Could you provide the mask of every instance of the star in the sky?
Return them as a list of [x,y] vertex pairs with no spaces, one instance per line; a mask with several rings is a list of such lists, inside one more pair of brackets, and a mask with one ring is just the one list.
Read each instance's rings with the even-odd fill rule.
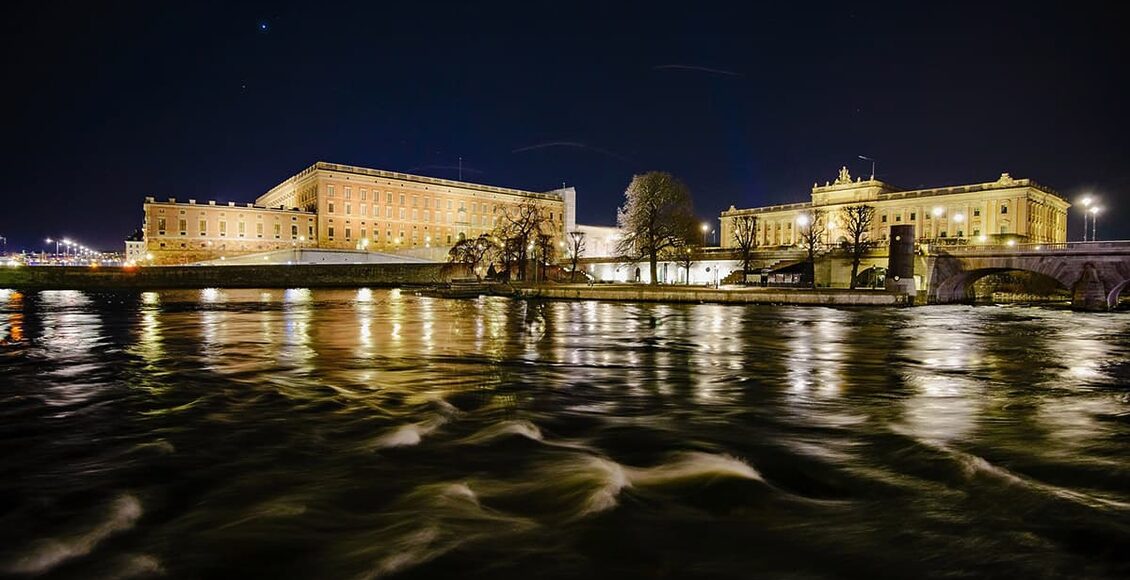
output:
[[262,21],[258,23],[257,27],[260,32],[265,33],[269,31],[269,23],[265,21]]

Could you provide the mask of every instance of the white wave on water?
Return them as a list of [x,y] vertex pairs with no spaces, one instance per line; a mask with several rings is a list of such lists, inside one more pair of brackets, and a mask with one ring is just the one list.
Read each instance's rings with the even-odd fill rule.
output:
[[[540,465],[520,481],[486,480],[421,485],[402,497],[386,516],[390,523],[364,547],[351,551],[353,556],[366,556],[376,563],[363,577],[374,578],[388,576],[425,563],[464,545],[489,539],[496,542],[509,536],[526,534],[544,525],[551,526],[588,517],[616,507],[623,489],[634,487],[658,487],[729,478],[764,481],[749,464],[730,456],[697,452],[674,454],[668,461],[652,467],[629,467],[599,455],[570,453],[566,459]],[[512,432],[533,433],[521,422],[510,422],[497,425],[476,435],[486,438]],[[529,512],[517,514],[486,506],[508,506],[505,510]]]
[[575,455],[565,460],[542,465],[526,480],[518,482],[486,481],[478,482],[476,486],[484,498],[503,499],[518,497],[529,497],[533,503],[550,506],[547,516],[551,520],[566,521],[579,519],[617,507],[623,489],[634,487],[657,487],[706,481],[723,478],[732,478],[765,481],[749,464],[730,456],[697,452],[674,454],[669,461],[650,467],[625,466],[602,456],[589,454]]
[[106,577],[118,580],[123,580],[131,578],[148,577],[162,575],[166,572],[158,558],[148,554],[136,554],[125,557],[115,569]]
[[504,421],[490,426],[460,441],[464,444],[481,444],[511,435],[521,436],[534,441],[543,441],[543,435],[538,427],[530,421],[522,420],[515,420],[511,421]]
[[915,439],[921,444],[951,457],[957,464],[963,477],[968,480],[977,477],[986,477],[997,481],[1005,485],[1057,497],[1092,508],[1103,509],[1130,510],[1130,503],[1099,496],[1093,493],[1087,493],[1071,490],[1014,473],[1006,468],[994,464],[980,456],[961,451],[927,439]]
[[476,493],[465,483],[423,484],[399,500],[389,516],[392,523],[381,531],[380,541],[373,542],[355,552],[371,555],[375,560],[374,566],[364,574],[362,578],[376,578],[385,577],[427,562],[470,542],[529,531],[538,525],[529,519],[508,515],[482,506]]
[[734,478],[764,481],[761,475],[750,465],[729,455],[696,452],[677,453],[671,461],[651,468],[629,468],[628,477],[632,484],[641,486],[658,485],[695,480],[722,478]]
[[93,528],[74,535],[56,538],[43,539],[32,543],[27,549],[24,554],[5,567],[8,572],[19,574],[39,574],[49,571],[67,560],[88,554],[101,542],[116,533],[132,528],[143,513],[141,503],[136,497],[127,494],[119,497],[110,505],[108,515]]
[[968,479],[981,475],[996,479],[1008,485],[1034,490],[1094,508],[1112,508],[1122,510],[1130,510],[1130,503],[1105,498],[1094,495],[1071,490],[1018,475],[1002,467],[993,464],[979,456],[943,447],[939,448],[954,456],[962,470],[963,475]]
[[440,417],[426,421],[403,425],[377,438],[373,445],[378,448],[386,448],[417,445],[422,441],[423,437],[433,432],[446,422],[445,418]]

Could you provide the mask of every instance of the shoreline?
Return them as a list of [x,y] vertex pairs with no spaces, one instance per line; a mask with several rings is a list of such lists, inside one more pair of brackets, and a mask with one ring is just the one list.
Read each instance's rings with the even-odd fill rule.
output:
[[530,299],[581,300],[678,303],[765,304],[782,304],[795,305],[908,307],[914,305],[914,300],[905,294],[883,290],[856,290],[833,288],[773,288],[752,287],[718,288],[698,286],[616,284],[612,285],[570,285],[564,285],[514,288],[513,296]]

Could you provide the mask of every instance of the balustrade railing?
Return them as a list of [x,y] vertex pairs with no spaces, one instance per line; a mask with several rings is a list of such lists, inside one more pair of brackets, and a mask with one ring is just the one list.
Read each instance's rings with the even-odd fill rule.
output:
[[1130,241],[1122,240],[1113,241],[1079,242],[1039,243],[970,244],[966,245],[944,245],[930,244],[925,247],[929,254],[958,254],[962,255],[979,254],[1020,253],[1074,253],[1079,254],[1112,252],[1130,252]]

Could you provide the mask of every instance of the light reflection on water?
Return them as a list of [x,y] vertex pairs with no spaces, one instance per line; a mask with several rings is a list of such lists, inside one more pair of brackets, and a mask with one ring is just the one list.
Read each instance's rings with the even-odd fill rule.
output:
[[0,440],[7,442],[0,482],[0,571],[68,577],[147,575],[187,576],[420,577],[939,577],[944,576],[1125,577],[1129,535],[1130,318],[1123,314],[1084,314],[1058,310],[958,306],[889,310],[438,299],[398,290],[206,290],[115,294],[0,291]]

